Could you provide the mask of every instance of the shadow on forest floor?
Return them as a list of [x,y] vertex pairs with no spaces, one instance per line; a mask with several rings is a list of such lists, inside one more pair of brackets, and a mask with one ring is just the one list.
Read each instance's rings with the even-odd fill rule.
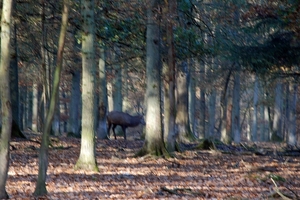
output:
[[[292,198],[300,198],[300,161],[299,150],[286,147],[286,145],[269,143],[247,143],[231,146],[216,143],[217,150],[199,150],[193,148],[198,145],[196,144],[182,146],[186,149],[181,153],[176,153],[176,157],[171,159],[155,158],[146,156],[141,158],[135,158],[134,154],[143,146],[143,140],[136,140],[136,136],[130,137],[126,142],[121,135],[117,140],[97,140],[96,149],[97,162],[100,172],[74,171],[74,165],[78,158],[80,150],[80,139],[63,137],[51,138],[51,146],[49,152],[49,162],[47,184],[48,194],[41,199],[107,199],[111,198],[118,199],[171,199],[187,199],[210,199],[214,198],[225,199],[280,199],[280,195]],[[19,139],[13,139],[11,143],[11,159],[7,184],[7,191],[12,199],[32,199],[38,172],[38,154],[40,135],[26,134],[31,140]]]

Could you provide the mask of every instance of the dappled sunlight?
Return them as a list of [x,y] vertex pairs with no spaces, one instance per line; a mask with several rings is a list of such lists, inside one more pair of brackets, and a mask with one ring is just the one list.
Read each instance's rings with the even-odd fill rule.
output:
[[[80,152],[80,139],[61,137],[52,141],[52,146],[49,152],[49,162],[47,184],[48,195],[44,196],[45,199],[104,199],[113,198],[117,199],[140,198],[148,199],[181,198],[195,199],[216,198],[232,198],[265,199],[274,194],[274,185],[271,180],[275,180],[280,191],[293,196],[291,191],[300,193],[300,182],[299,157],[289,157],[281,162],[268,156],[217,154],[212,154],[208,151],[191,150],[176,154],[176,158],[165,159],[161,158],[155,159],[151,157],[135,158],[134,153],[143,146],[143,141],[123,141],[120,136],[117,140],[97,140],[96,152],[98,165],[100,172],[89,172],[81,170],[75,171],[74,166]],[[23,140],[13,142],[14,148],[11,152],[11,161],[7,186],[7,191],[12,199],[31,199],[35,188],[38,170],[38,150],[40,145],[36,142]],[[38,141],[38,137],[33,140]]]

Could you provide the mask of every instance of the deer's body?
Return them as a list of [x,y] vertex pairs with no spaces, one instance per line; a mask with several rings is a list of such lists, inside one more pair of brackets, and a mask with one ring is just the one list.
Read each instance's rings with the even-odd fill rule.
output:
[[110,131],[111,125],[114,135],[114,136],[116,140],[115,128],[117,125],[121,126],[124,133],[124,138],[126,141],[126,131],[127,127],[135,127],[141,124],[145,125],[145,123],[144,119],[142,115],[132,116],[126,113],[117,111],[112,111],[107,114],[108,129],[107,133],[109,137],[110,135]]

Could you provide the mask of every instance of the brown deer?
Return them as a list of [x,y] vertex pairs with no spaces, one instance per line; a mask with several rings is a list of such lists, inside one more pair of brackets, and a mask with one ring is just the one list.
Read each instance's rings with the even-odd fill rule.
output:
[[110,136],[110,131],[111,125],[114,135],[114,136],[116,140],[115,128],[117,125],[121,126],[124,133],[124,138],[126,141],[126,128],[129,127],[135,127],[139,125],[140,124],[144,125],[147,123],[145,123],[143,115],[132,116],[126,113],[117,111],[112,111],[107,114],[108,129],[107,133],[109,138]]

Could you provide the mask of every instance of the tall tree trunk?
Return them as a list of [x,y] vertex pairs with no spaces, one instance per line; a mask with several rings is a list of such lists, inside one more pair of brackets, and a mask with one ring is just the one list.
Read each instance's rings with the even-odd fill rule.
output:
[[208,129],[208,135],[205,136],[205,138],[214,138],[215,121],[215,117],[216,101],[216,91],[213,87],[209,97],[209,106],[208,110],[209,116],[208,127],[209,131]]
[[49,137],[51,129],[52,121],[55,113],[58,100],[59,88],[61,71],[63,62],[63,53],[64,47],[67,28],[68,22],[69,4],[69,0],[64,0],[64,4],[62,14],[62,21],[61,28],[58,45],[57,60],[54,77],[53,82],[53,89],[51,97],[49,110],[48,110],[44,127],[39,155],[39,167],[38,178],[35,190],[33,195],[38,196],[43,195],[47,193],[46,184],[46,179],[48,164],[48,155],[49,141]]
[[10,46],[11,20],[12,4],[12,0],[3,0],[2,4],[1,27],[1,44],[0,67],[0,89],[1,111],[1,115],[2,113],[1,120],[2,128],[0,134],[0,195],[0,199],[7,199],[8,195],[5,188],[8,175],[9,161],[9,146],[11,135],[12,119],[12,115],[10,95],[9,67],[10,63]]
[[39,100],[38,89],[39,91],[38,85],[37,83],[33,83],[32,88],[33,86],[32,91],[32,123],[31,127],[33,131],[37,132],[39,131],[38,128],[39,114],[38,116]]
[[108,138],[107,133],[107,128],[106,117],[108,102],[107,98],[106,77],[106,72],[105,57],[105,53],[103,48],[101,49],[100,50],[99,69],[100,86],[99,109],[99,121],[97,134],[97,138],[100,139],[106,139]]
[[164,107],[165,113],[164,111],[165,129],[164,136],[167,149],[171,152],[175,151],[175,146],[177,135],[175,127],[175,119],[176,115],[175,102],[175,50],[174,43],[173,30],[175,22],[177,5],[176,1],[169,0],[167,4],[167,28],[166,32],[168,53],[167,58],[167,69],[165,75],[165,80],[164,85],[165,83],[164,92],[165,92]]
[[254,87],[253,102],[253,106],[252,123],[252,127],[251,132],[252,132],[251,136],[251,140],[253,141],[257,141],[257,125],[258,127],[257,123],[258,111],[258,97],[259,93],[258,82],[258,78],[256,74],[255,77]]
[[[74,66],[74,67],[71,71],[72,78],[71,89],[71,94],[69,108],[68,130],[68,133],[74,134],[76,137],[80,137],[80,120],[81,100],[81,75],[80,68],[81,66],[79,64]],[[74,48],[73,52],[74,62],[76,63],[80,63],[79,52],[77,49],[81,49],[77,41],[75,29],[72,36]]]
[[122,108],[122,87],[122,68],[120,63],[117,62],[119,62],[120,55],[121,53],[119,47],[116,45],[115,44],[114,51],[114,62],[118,63],[117,64],[114,65],[114,75],[115,75],[113,83],[113,110],[118,111],[123,111]]
[[278,82],[277,82],[275,91],[275,95],[274,112],[273,125],[272,130],[272,134],[271,139],[275,141],[282,137],[281,129],[282,127],[283,108],[282,103],[283,103],[282,98],[282,83]]
[[81,0],[82,8],[82,17],[83,21],[82,40],[82,130],[81,145],[80,154],[75,166],[75,169],[82,169],[94,171],[98,171],[98,167],[96,162],[95,153],[95,137],[96,127],[95,129],[96,114],[95,110],[96,106],[95,90],[96,86],[95,74],[96,76],[95,49],[94,45],[95,35],[94,5],[94,0]]
[[206,134],[205,135],[206,129],[206,101],[205,97],[206,89],[204,82],[205,84],[205,65],[200,64],[200,78],[199,83],[201,83],[200,86],[200,99],[199,116],[199,138],[204,138]]
[[232,139],[231,134],[231,113],[232,99],[230,95],[229,86],[230,79],[232,71],[231,68],[230,70],[225,81],[224,89],[223,90],[220,101],[221,111],[221,120],[220,125],[221,137],[221,141],[226,144],[230,144]]
[[14,53],[12,57],[11,56],[10,69],[10,85],[11,91],[10,89],[12,107],[15,108],[12,110],[13,120],[18,127],[20,126],[20,115],[19,111],[20,111],[19,91],[19,87],[18,82],[19,84],[18,73],[18,56],[17,31],[16,24],[15,22],[13,26],[14,34],[13,39]]
[[[240,122],[240,70],[238,69],[235,74],[234,77],[233,96],[233,100],[232,106],[233,104],[232,111],[232,130],[234,142],[238,143],[241,141]],[[240,66],[237,67],[240,68]]]
[[[189,108],[188,112],[189,116],[189,124],[191,132],[195,134],[196,138],[197,137],[195,133],[196,133],[196,128],[195,111],[196,93],[196,88],[195,84],[196,80],[195,81],[196,77],[193,75],[195,74],[190,72],[192,71],[191,69],[192,67],[190,67],[189,73],[188,77],[189,75],[188,81],[189,79],[188,86],[188,102]],[[194,62],[191,62],[190,66],[191,66],[195,67]]]
[[176,124],[178,128],[179,140],[185,142],[183,141],[193,140],[194,136],[192,132],[191,132],[189,128],[188,107],[188,87],[187,82],[188,82],[187,78],[188,70],[187,62],[185,60],[180,67],[178,67],[176,79],[177,85],[176,90],[177,88],[177,101],[176,105],[177,109],[176,114]]
[[147,154],[162,155],[166,155],[167,153],[164,145],[163,138],[162,130],[161,109],[161,104],[160,106],[161,98],[161,75],[160,71],[161,67],[160,54],[160,28],[158,23],[160,19],[155,18],[159,15],[159,0],[148,0],[147,3],[147,20],[146,43],[146,49],[147,53],[146,62],[147,86],[146,91],[146,104],[147,108],[146,119],[146,126],[145,141],[143,146],[137,154],[138,156],[142,156]]
[[81,74],[79,70],[75,68],[71,73],[72,75],[72,82],[71,95],[71,99],[69,107],[69,113],[68,128],[68,132],[74,134],[78,137],[80,136],[80,119],[79,121],[80,115],[80,81],[81,77],[80,76]]
[[290,83],[289,86],[290,96],[289,107],[288,130],[288,137],[287,142],[289,145],[293,145],[293,146],[297,144],[296,133],[297,121],[296,117],[297,105],[297,99],[298,85],[293,83]]

